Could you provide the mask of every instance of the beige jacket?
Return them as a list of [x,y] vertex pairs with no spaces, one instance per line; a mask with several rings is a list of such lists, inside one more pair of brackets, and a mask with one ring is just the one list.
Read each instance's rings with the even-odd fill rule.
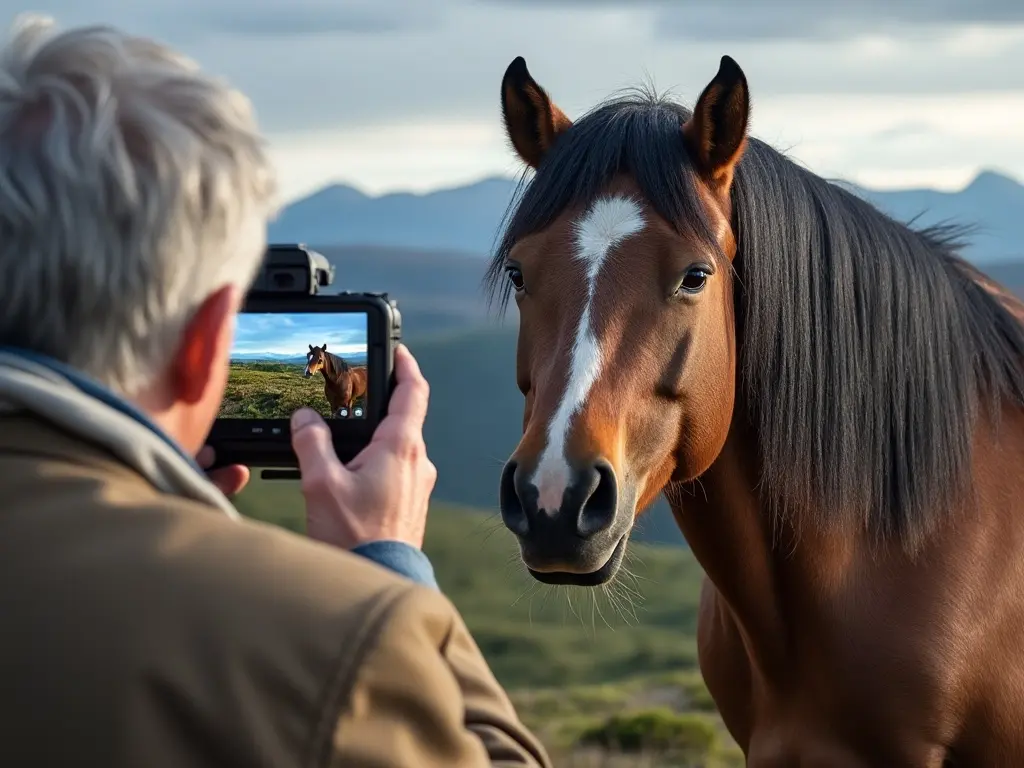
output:
[[264,766],[360,766],[370,767],[549,766],[544,750],[521,723],[452,604],[438,592],[414,584],[362,558],[238,516],[228,501],[171,447],[138,421],[83,393],[45,368],[0,354],[0,760],[0,766],[93,766],[142,768]]

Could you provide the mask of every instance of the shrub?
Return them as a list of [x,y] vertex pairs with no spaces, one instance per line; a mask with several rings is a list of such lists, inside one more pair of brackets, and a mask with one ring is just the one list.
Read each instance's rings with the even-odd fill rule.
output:
[[702,717],[690,714],[679,714],[663,708],[657,708],[613,715],[599,725],[585,730],[578,741],[585,746],[594,745],[610,750],[635,753],[644,752],[666,752],[681,753],[689,757],[702,757],[717,749],[718,736],[713,724]]

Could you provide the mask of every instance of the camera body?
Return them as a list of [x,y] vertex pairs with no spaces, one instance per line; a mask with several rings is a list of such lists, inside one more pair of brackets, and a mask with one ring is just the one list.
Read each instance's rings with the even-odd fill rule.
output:
[[[394,383],[394,352],[401,338],[401,316],[396,303],[386,293],[320,292],[334,281],[335,269],[323,255],[300,244],[273,244],[268,247],[265,259],[239,314],[225,399],[207,442],[215,449],[216,466],[239,464],[255,467],[295,469],[298,461],[291,447],[290,416],[298,407],[309,406],[320,412],[330,428],[335,449],[342,462],[349,461],[363,449],[386,413]],[[282,473],[280,477],[295,477],[294,473]]]

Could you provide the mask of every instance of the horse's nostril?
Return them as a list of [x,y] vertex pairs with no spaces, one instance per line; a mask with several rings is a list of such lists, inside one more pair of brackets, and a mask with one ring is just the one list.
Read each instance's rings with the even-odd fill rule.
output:
[[614,523],[617,510],[617,483],[614,471],[608,461],[598,460],[587,472],[588,477],[580,484],[590,491],[585,497],[577,519],[577,531],[580,536],[588,538],[608,528]]
[[499,490],[499,501],[501,517],[506,527],[518,536],[523,537],[529,534],[529,520],[517,486],[517,461],[508,461],[505,466],[501,476]]

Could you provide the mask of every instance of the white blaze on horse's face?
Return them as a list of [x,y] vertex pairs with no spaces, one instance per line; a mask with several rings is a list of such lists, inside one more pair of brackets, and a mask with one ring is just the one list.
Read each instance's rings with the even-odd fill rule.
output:
[[566,391],[547,428],[547,442],[534,476],[534,483],[538,490],[538,504],[541,509],[555,511],[560,508],[563,495],[572,475],[565,456],[565,447],[573,416],[580,411],[600,373],[603,364],[601,347],[593,328],[591,311],[598,275],[611,250],[625,239],[640,232],[645,225],[641,208],[633,199],[622,196],[598,198],[575,226],[577,252],[574,257],[584,264],[587,293],[575,335]]
[[303,376],[307,378],[311,377],[315,373],[312,369],[315,360],[318,362],[316,354],[314,351],[310,351],[307,355],[307,364],[304,370]]

